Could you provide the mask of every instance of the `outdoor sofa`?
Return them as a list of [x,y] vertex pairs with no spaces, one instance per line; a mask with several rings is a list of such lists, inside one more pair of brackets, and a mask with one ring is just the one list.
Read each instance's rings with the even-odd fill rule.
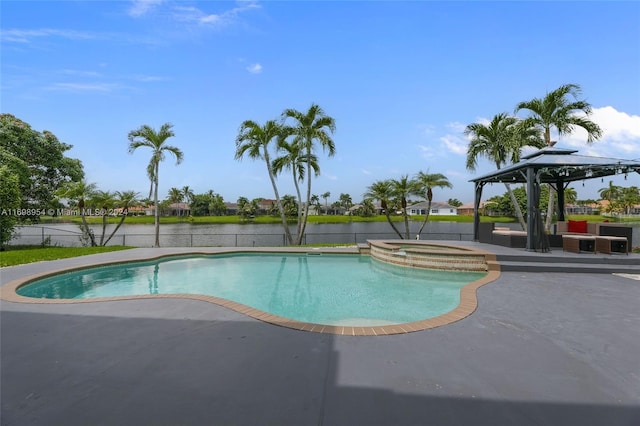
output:
[[557,221],[555,234],[562,236],[562,244],[563,250],[578,253],[582,252],[601,253],[611,254],[612,253],[621,253],[628,254],[632,240],[632,228],[608,223],[589,223],[586,221],[570,221]]

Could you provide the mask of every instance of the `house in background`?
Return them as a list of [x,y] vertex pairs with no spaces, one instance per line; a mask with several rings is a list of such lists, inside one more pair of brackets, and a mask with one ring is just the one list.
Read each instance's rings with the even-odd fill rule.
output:
[[[430,214],[435,215],[457,215],[458,211],[456,207],[443,202],[432,202]],[[428,207],[428,201],[424,201],[407,207],[407,213],[409,216],[418,215],[426,215],[426,211]]]
[[592,203],[590,204],[585,204],[581,205],[573,204],[565,204],[565,210],[567,215],[596,215],[600,214],[603,206],[599,203]]
[[173,203],[169,204],[169,215],[172,216],[188,216],[191,214],[190,205],[187,203]]
[[[464,204],[463,204],[457,208],[457,211],[459,215],[469,215],[473,216],[474,214],[474,202],[469,202]],[[488,202],[484,201],[481,201],[479,206],[480,214],[484,216],[484,211],[485,205]]]

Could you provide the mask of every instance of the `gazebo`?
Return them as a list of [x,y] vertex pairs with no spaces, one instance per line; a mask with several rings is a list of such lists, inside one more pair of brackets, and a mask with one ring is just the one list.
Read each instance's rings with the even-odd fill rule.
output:
[[[636,172],[640,174],[640,161],[578,155],[576,150],[553,147],[547,147],[523,157],[521,161],[509,166],[475,178],[470,181],[475,183],[474,214],[474,240],[479,241],[479,226],[480,222],[479,209],[484,186],[488,183],[525,183],[527,192],[527,227],[526,250],[531,251],[541,251],[545,252],[549,250],[548,238],[544,230],[542,218],[539,207],[541,184],[549,184],[557,193],[557,206],[564,206],[564,191],[567,186],[571,182],[622,174],[626,176],[630,173]],[[559,207],[558,220],[564,221],[564,209]]]

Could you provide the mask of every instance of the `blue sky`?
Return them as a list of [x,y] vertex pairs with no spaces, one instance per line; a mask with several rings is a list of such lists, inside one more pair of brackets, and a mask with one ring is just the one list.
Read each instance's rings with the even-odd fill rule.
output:
[[[346,192],[357,202],[372,182],[421,171],[446,174],[455,188],[435,191],[437,201],[455,198],[467,203],[473,199],[472,173],[464,170],[467,140],[462,132],[467,124],[484,121],[503,111],[511,113],[518,102],[539,97],[565,83],[581,84],[584,98],[594,106],[592,118],[605,130],[603,139],[587,147],[584,133],[561,138],[559,145],[579,149],[581,154],[630,159],[640,159],[640,2],[583,2],[275,1],[6,1],[1,2],[1,112],[15,115],[39,131],[49,130],[74,148],[67,154],[83,161],[87,179],[105,190],[134,190],[148,196],[147,164],[151,154],[143,149],[128,155],[127,133],[145,123],[157,129],[165,122],[173,123],[176,136],[168,141],[184,151],[184,162],[177,167],[169,157],[160,168],[160,194],[164,197],[170,187],[190,186],[197,194],[212,189],[233,203],[239,197],[274,197],[263,162],[234,161],[235,141],[240,124],[248,118],[262,123],[278,117],[286,107],[305,111],[314,101],[336,120],[335,157],[320,156],[321,176],[313,181],[313,193],[331,192],[331,202]],[[607,179],[575,184],[580,199],[597,198],[597,190],[608,185]],[[614,184],[640,186],[640,175],[614,179]],[[289,174],[279,179],[280,193],[294,193]],[[477,173],[492,172],[493,165],[481,160]],[[487,197],[505,192],[495,186],[484,190]]]

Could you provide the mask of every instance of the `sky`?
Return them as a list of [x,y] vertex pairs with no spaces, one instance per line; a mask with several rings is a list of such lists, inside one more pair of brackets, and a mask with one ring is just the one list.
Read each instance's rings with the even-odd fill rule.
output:
[[[312,181],[313,194],[330,193],[329,204],[345,193],[358,203],[372,182],[425,172],[445,174],[454,188],[434,190],[435,202],[455,198],[464,203],[473,201],[473,177],[495,170],[494,164],[481,159],[475,173],[465,169],[468,140],[463,129],[473,122],[487,123],[496,113],[513,113],[517,103],[540,97],[566,83],[581,85],[583,98],[594,107],[590,118],[603,129],[603,138],[588,146],[584,131],[557,138],[559,146],[579,150],[579,154],[640,160],[640,2],[330,1],[19,1],[3,0],[0,4],[0,112],[13,114],[39,131],[48,130],[73,147],[66,155],[82,161],[87,179],[103,190],[135,190],[148,197],[149,182],[145,171],[151,152],[142,148],[129,155],[127,134],[145,124],[157,129],[164,123],[172,123],[175,136],[166,142],[183,150],[185,160],[178,166],[170,155],[160,166],[160,197],[165,198],[170,188],[189,186],[195,193],[216,192],[229,202],[245,198],[274,198],[264,161],[234,160],[238,131],[242,121],[279,119],[283,109],[292,108],[305,112],[314,102],[336,121],[334,157],[318,152],[321,175]],[[624,180],[622,176],[574,183],[579,199],[598,198],[598,190],[609,185],[640,186],[640,174]],[[290,174],[285,173],[277,180],[280,194],[295,194]],[[498,185],[484,188],[484,199],[505,192]]]

